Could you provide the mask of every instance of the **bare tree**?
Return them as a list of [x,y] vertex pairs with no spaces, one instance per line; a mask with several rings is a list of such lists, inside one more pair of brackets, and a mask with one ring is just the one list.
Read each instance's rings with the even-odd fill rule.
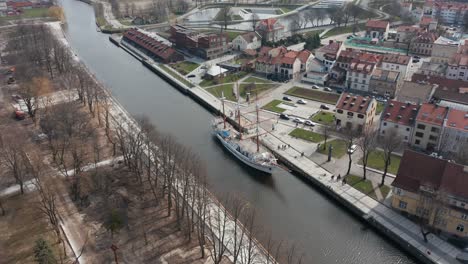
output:
[[380,138],[380,145],[383,150],[383,157],[385,166],[384,167],[384,172],[382,176],[381,184],[379,185],[383,186],[385,182],[385,178],[387,174],[389,165],[391,164],[392,153],[402,147],[403,138],[402,140],[402,138],[395,129],[390,129],[392,130],[389,130],[386,136]]
[[245,230],[240,223],[241,218],[245,211],[247,205],[245,201],[238,196],[233,196],[230,200],[231,214],[234,222],[233,239],[233,249],[232,254],[234,263],[238,263],[240,256],[240,254],[244,246],[245,240]]
[[229,222],[227,209],[220,204],[211,206],[208,210],[208,219],[209,225],[211,229],[210,234],[210,239],[212,248],[210,251],[210,256],[214,263],[216,264],[220,264],[227,250],[226,244],[231,243],[228,233],[228,222]]
[[324,140],[323,148],[325,151],[327,144],[327,142],[330,137],[333,130],[333,127],[329,125],[323,125],[321,130]]
[[365,181],[366,177],[367,167],[369,156],[376,148],[377,146],[377,135],[376,131],[371,128],[367,128],[364,132],[360,138],[358,139],[357,144],[359,147],[362,153],[363,173],[363,178]]
[[23,135],[18,135],[19,131],[8,130],[3,133],[0,137],[0,157],[7,168],[16,182],[20,187],[21,194],[24,194],[24,184],[29,168],[29,163],[26,151],[25,150],[25,145],[23,139],[27,136]]
[[31,118],[35,119],[36,113],[39,107],[40,100],[39,99],[40,96],[50,92],[51,90],[51,86],[50,82],[47,78],[43,77],[34,77],[31,81],[20,84],[18,92],[24,101],[28,110],[28,113]]
[[352,154],[354,154],[350,151],[349,151],[352,146],[356,143],[358,136],[359,138],[359,133],[351,129],[347,129],[343,131],[343,135],[346,143],[347,148],[348,160],[348,168],[346,174],[347,175],[351,174],[350,173],[351,168],[352,164]]

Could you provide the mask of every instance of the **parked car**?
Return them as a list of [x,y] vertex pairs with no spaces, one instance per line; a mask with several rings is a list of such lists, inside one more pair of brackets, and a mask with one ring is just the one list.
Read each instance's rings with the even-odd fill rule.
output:
[[419,63],[421,61],[418,59],[413,59],[413,61],[411,62],[415,63]]
[[186,77],[190,78],[194,78],[196,76],[193,74],[189,75]]
[[349,35],[348,34],[347,39],[350,39],[354,37],[353,35]]
[[14,95],[13,93],[12,98],[13,100],[17,102],[23,98],[19,95],[15,94]]
[[43,133],[39,133],[34,135],[33,136],[33,140],[37,142],[41,142],[44,141],[48,138],[47,134]]
[[294,123],[303,124],[304,122],[305,121],[300,118],[294,118],[293,121]]
[[7,81],[7,84],[12,84],[16,82],[14,81],[16,81],[14,77],[9,77]]
[[15,114],[15,118],[18,120],[23,120],[27,117],[26,116],[25,112],[20,110],[16,110],[14,114]]
[[325,87],[324,90],[330,92],[332,91],[332,89],[328,87]]
[[414,59],[421,59],[421,57],[417,56],[413,56]]
[[304,123],[305,125],[314,127],[316,124],[309,120],[306,120]]
[[285,101],[292,101],[292,99],[287,96],[284,96],[283,99]]
[[318,89],[320,88],[316,85],[314,85],[313,84],[312,89]]
[[296,102],[299,104],[302,104],[303,105],[307,104],[307,101],[302,99],[300,99]]
[[324,104],[323,104],[319,107],[322,109],[326,110],[330,110],[330,107]]
[[280,118],[286,120],[290,120],[290,117],[288,115],[284,114],[280,114]]
[[347,154],[353,154],[357,148],[357,145],[353,144],[353,145],[350,146],[352,147],[349,147],[347,152],[349,153]]

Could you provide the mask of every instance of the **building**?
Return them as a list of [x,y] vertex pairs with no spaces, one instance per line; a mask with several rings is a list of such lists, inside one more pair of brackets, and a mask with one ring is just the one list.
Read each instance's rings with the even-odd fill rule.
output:
[[396,42],[406,43],[410,43],[413,38],[414,38],[424,30],[420,28],[413,26],[399,26],[396,31],[397,31],[396,39]]
[[292,51],[288,51],[285,47],[281,46],[276,48],[266,47],[261,48],[255,63],[255,71],[262,74],[269,75],[275,75],[283,79],[290,79],[298,77],[301,71],[301,66],[303,63],[299,56],[302,52]]
[[388,21],[376,20],[368,20],[366,24],[366,37],[371,38],[376,38],[381,40],[386,39],[387,39],[390,26],[390,24]]
[[261,46],[261,37],[258,33],[254,32],[250,32],[248,33],[239,35],[235,38],[232,41],[232,48],[240,51],[244,51],[246,49],[256,50],[260,48]]
[[299,59],[301,63],[301,68],[300,66],[301,72],[304,72],[309,71],[312,65],[312,61],[314,60],[314,57],[312,53],[308,50],[305,49],[295,53],[298,55],[296,55],[298,59]]
[[347,70],[347,87],[352,90],[364,92],[369,92],[369,85],[372,73],[373,73],[377,66],[382,61],[382,56],[380,55],[368,53],[361,53],[356,57],[354,57],[351,61]]
[[431,56],[431,63],[433,63],[444,64],[449,62],[451,58],[453,58],[457,52],[459,47],[459,42],[445,37],[441,36],[433,43],[433,46]]
[[426,228],[438,230],[444,234],[448,234],[465,242],[468,235],[468,202],[468,171],[467,167],[450,161],[430,156],[410,150],[406,150],[402,158],[398,172],[395,179],[392,184],[393,188],[392,207],[397,210],[407,215],[421,219]]
[[267,19],[261,20],[259,24],[257,25],[256,30],[261,36],[265,41],[274,42],[279,40],[285,37],[284,33],[285,29],[284,25],[281,24],[277,19],[273,18],[269,18]]
[[434,151],[438,149],[440,136],[442,131],[443,124],[448,112],[448,107],[439,106],[438,104],[425,103],[421,105],[421,106],[416,119],[414,135],[412,141],[412,146],[421,149],[429,151]]
[[468,111],[466,110],[450,109],[444,122],[442,136],[441,135],[442,140],[441,140],[439,148],[443,152],[452,153],[456,153],[462,148],[468,147]]
[[424,32],[413,38],[410,44],[410,52],[416,54],[428,56],[431,56],[432,52],[432,48],[433,44],[437,38],[435,33],[429,32]]
[[176,50],[167,44],[148,35],[136,29],[130,29],[124,33],[122,40],[126,43],[128,43],[144,53],[155,60],[160,61],[167,63],[175,62],[184,60],[184,56],[176,51]]
[[437,29],[438,24],[437,20],[431,17],[426,17],[422,16],[420,20],[419,26],[423,29],[428,31],[432,31]]
[[418,104],[425,103],[429,101],[434,93],[437,87],[437,85],[421,81],[403,81],[401,86],[397,94],[396,98],[398,101],[405,102],[407,101]]
[[385,70],[378,68],[372,72],[369,83],[369,92],[380,95],[385,97],[389,97],[394,98],[398,91],[402,82],[400,72],[394,71]]
[[338,57],[339,56],[343,46],[341,42],[338,42],[331,40],[328,45],[326,45],[315,50],[315,58],[321,62],[324,65],[325,71],[331,71],[332,68]]
[[428,0],[423,7],[423,16],[432,18],[437,19],[439,23],[446,24],[458,24],[462,25],[465,24],[464,18],[465,14],[468,9],[468,3],[464,3],[452,1],[444,1]]
[[385,70],[396,71],[400,72],[400,79],[402,80],[407,77],[408,71],[411,67],[412,62],[410,56],[403,55],[399,54],[385,54],[382,59],[382,61],[381,68]]
[[7,1],[7,6],[8,10],[19,11],[19,10],[28,9],[32,9],[33,7],[33,3],[29,1]]
[[448,64],[447,70],[446,73],[446,78],[455,80],[468,81],[468,55],[464,54],[457,54],[452,58],[451,58]]
[[170,32],[171,34],[170,39],[175,45],[178,49],[185,49],[193,54],[202,58],[210,60],[216,58],[220,57],[229,51],[231,47],[230,47],[227,34],[225,33],[215,33],[207,34],[198,32],[183,26],[177,24],[170,27]]
[[6,15],[8,10],[7,3],[3,1],[0,1],[0,16],[4,16]]
[[421,82],[430,84],[437,85],[437,88],[432,95],[432,99],[437,102],[441,105],[445,106],[449,106],[452,108],[461,109],[465,109],[468,105],[468,88],[467,82],[460,80],[449,79],[444,77],[431,76],[427,76],[419,74],[414,74],[412,77],[413,82]]
[[389,132],[392,130],[396,132],[398,136],[400,136],[405,143],[410,143],[412,140],[413,130],[417,114],[419,109],[419,105],[409,102],[402,102],[394,100],[388,102],[381,116],[381,120],[379,130],[379,135],[384,137],[389,135],[394,136]]
[[372,126],[376,112],[377,102],[374,98],[360,96],[358,95],[353,95],[349,93],[342,93],[336,105],[336,111],[335,116],[336,124],[338,128],[344,127],[344,128],[361,132],[368,128]]

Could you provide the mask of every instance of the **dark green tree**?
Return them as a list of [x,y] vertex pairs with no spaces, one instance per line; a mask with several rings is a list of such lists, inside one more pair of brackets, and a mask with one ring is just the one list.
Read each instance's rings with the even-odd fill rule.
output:
[[119,212],[115,210],[112,210],[109,216],[108,220],[105,225],[107,230],[111,231],[111,235],[113,238],[113,234],[117,231],[122,228],[124,224],[123,221],[121,214],[119,214]]
[[33,250],[36,263],[41,264],[53,264],[57,263],[57,262],[53,253],[50,247],[45,239],[39,238],[40,239],[36,240],[35,245]]

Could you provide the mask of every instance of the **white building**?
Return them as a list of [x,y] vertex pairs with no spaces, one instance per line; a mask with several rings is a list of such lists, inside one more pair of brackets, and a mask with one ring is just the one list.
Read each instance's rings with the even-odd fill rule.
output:
[[232,41],[232,49],[242,51],[246,49],[250,49],[255,50],[261,47],[261,37],[258,33],[254,32],[250,32],[245,34],[239,35],[235,38]]
[[400,80],[402,80],[407,77],[406,76],[408,72],[408,71],[411,67],[412,61],[411,62],[411,57],[405,55],[395,54],[387,54],[383,56],[381,67],[382,69],[392,71],[396,71],[400,72]]
[[459,151],[461,147],[466,147],[466,143],[468,143],[468,112],[460,110],[454,109],[450,109],[448,112],[447,117],[444,121],[443,129],[439,149],[446,152],[451,152],[455,153]]
[[464,24],[464,16],[468,8],[468,4],[466,3],[454,2],[456,1],[448,2],[444,2],[426,1],[426,2],[423,8],[423,15],[432,17],[439,20],[439,23],[450,24]]
[[344,128],[361,132],[372,126],[375,117],[377,104],[376,100],[373,98],[354,95],[347,93],[342,93],[342,94],[336,105],[336,112],[335,114],[336,124],[338,128]]
[[468,81],[468,55],[462,54],[456,54],[451,60],[448,64],[446,75],[446,78],[450,79]]
[[390,130],[396,131],[397,135],[400,136],[405,143],[411,143],[414,128],[415,120],[419,109],[419,105],[407,102],[401,102],[393,100],[387,103],[387,105],[381,116],[381,120],[379,130],[379,135],[383,137],[391,135]]

